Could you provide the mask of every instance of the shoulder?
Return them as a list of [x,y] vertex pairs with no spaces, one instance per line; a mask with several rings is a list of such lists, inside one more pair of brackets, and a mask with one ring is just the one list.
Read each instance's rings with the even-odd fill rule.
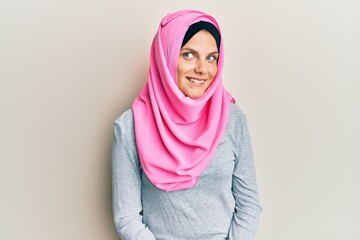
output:
[[227,134],[231,135],[232,136],[236,139],[240,134],[242,130],[241,129],[245,126],[247,125],[246,116],[246,115],[239,105],[234,104],[236,103],[231,103],[230,105],[228,121],[227,130]]
[[231,103],[229,113],[228,124],[227,128],[228,134],[236,136],[240,136],[248,127],[247,117],[245,113],[241,108],[240,106],[233,103]]
[[120,115],[114,122],[115,126],[116,125],[122,126],[133,125],[133,112],[131,108],[127,110]]
[[130,136],[134,135],[134,127],[133,112],[131,108],[121,114],[114,122],[114,130],[116,135],[120,134],[124,134],[128,136]]
[[233,124],[238,125],[243,123],[246,122],[246,115],[239,105],[235,104],[236,103],[232,103],[230,104],[229,117],[229,124]]

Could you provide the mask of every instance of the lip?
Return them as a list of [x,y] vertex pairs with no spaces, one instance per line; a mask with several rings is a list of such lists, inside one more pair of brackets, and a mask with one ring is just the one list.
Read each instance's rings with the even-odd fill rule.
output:
[[186,77],[186,78],[193,86],[200,87],[204,85],[204,83],[208,80],[206,79],[196,78],[190,77]]

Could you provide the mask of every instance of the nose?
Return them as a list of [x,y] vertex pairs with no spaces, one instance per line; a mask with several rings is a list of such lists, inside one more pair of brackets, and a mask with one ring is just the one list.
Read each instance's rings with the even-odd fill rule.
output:
[[195,72],[198,74],[202,75],[206,74],[206,70],[207,71],[205,62],[201,60],[197,60],[195,68]]

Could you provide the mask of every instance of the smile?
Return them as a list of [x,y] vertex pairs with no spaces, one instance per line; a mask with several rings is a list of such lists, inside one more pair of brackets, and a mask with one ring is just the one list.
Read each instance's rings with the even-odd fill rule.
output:
[[187,77],[187,78],[189,81],[198,85],[203,85],[201,84],[205,83],[206,80],[204,79],[199,79]]

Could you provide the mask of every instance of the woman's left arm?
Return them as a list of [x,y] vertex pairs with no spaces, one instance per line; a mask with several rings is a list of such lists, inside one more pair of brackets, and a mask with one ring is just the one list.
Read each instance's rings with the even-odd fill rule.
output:
[[232,183],[232,190],[235,201],[235,206],[234,213],[229,232],[228,240],[235,240],[239,239],[244,240],[252,240],[254,239],[259,220],[260,214],[262,210],[259,201],[259,196],[257,188],[256,174],[250,138],[246,118],[244,114],[241,119],[240,128],[238,134],[239,147],[238,154],[235,164]]

